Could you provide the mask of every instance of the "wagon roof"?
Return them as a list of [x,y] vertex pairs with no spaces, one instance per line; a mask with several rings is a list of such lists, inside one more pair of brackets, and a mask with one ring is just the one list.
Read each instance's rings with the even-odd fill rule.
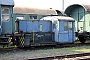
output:
[[71,11],[78,7],[80,7],[80,6],[84,8],[86,10],[84,11],[90,12],[90,5],[82,4],[73,4],[69,6],[68,6],[65,11],[65,13],[69,15]]
[[10,5],[14,6],[14,0],[0,0],[0,5]]
[[45,9],[35,8],[25,7],[21,7],[15,6],[13,10],[15,11],[13,11],[15,15],[16,14],[31,14],[44,15],[57,15],[57,12],[55,10],[51,9]]
[[44,17],[39,20],[64,20],[71,21],[75,21],[73,18],[65,16],[46,16],[48,17]]

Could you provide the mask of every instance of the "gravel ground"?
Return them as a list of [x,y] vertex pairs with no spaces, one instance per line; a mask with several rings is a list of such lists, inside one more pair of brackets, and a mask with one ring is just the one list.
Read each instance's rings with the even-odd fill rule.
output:
[[53,56],[57,54],[58,55],[63,55],[65,54],[58,53],[58,52],[54,54],[55,53],[47,53],[49,52],[45,53],[46,52],[40,53],[42,52],[35,50],[37,51],[32,51],[28,50],[26,51],[14,51],[12,52],[0,53],[0,60],[23,60],[33,58],[45,57],[49,56]]
[[78,48],[72,47],[71,49],[69,48],[64,48],[60,49],[62,48],[58,49],[54,49],[42,50],[19,50],[21,51],[14,50],[10,52],[6,52],[4,53],[0,52],[0,60],[23,60],[33,58],[45,57],[59,55],[59,56],[62,55],[70,54],[77,53],[83,53],[90,52],[90,46],[82,46],[80,47],[76,47]]

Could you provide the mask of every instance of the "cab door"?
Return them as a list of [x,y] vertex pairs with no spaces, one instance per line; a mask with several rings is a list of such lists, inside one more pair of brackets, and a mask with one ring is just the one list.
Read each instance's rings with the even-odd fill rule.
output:
[[73,22],[68,22],[68,34],[69,42],[73,42],[74,31]]
[[68,32],[69,34],[68,29],[68,22],[66,21],[59,21],[59,29],[58,38],[60,39],[58,39],[60,43],[67,43],[69,41]]

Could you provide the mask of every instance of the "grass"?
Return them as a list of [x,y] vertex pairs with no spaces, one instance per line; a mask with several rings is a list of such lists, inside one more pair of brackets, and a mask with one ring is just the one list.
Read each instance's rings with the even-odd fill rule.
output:
[[66,48],[62,48],[56,49],[52,48],[54,49],[44,50],[39,50],[39,52],[44,53],[45,53],[58,54],[58,53],[67,54],[80,53],[86,53],[90,52],[90,46],[81,46],[79,47]]

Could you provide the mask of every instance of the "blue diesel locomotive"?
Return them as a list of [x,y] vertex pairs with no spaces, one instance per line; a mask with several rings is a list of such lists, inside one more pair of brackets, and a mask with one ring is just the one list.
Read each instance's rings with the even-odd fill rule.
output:
[[[20,43],[15,44],[20,47],[31,46],[36,46],[49,45],[53,45],[65,43],[74,43],[75,39],[74,27],[75,23],[74,19],[70,18],[71,17],[59,16],[46,16],[48,17],[44,17],[39,20],[16,20],[16,33],[17,31],[16,35],[18,35],[16,40],[16,41]],[[19,35],[23,35],[20,37],[18,37]]]

